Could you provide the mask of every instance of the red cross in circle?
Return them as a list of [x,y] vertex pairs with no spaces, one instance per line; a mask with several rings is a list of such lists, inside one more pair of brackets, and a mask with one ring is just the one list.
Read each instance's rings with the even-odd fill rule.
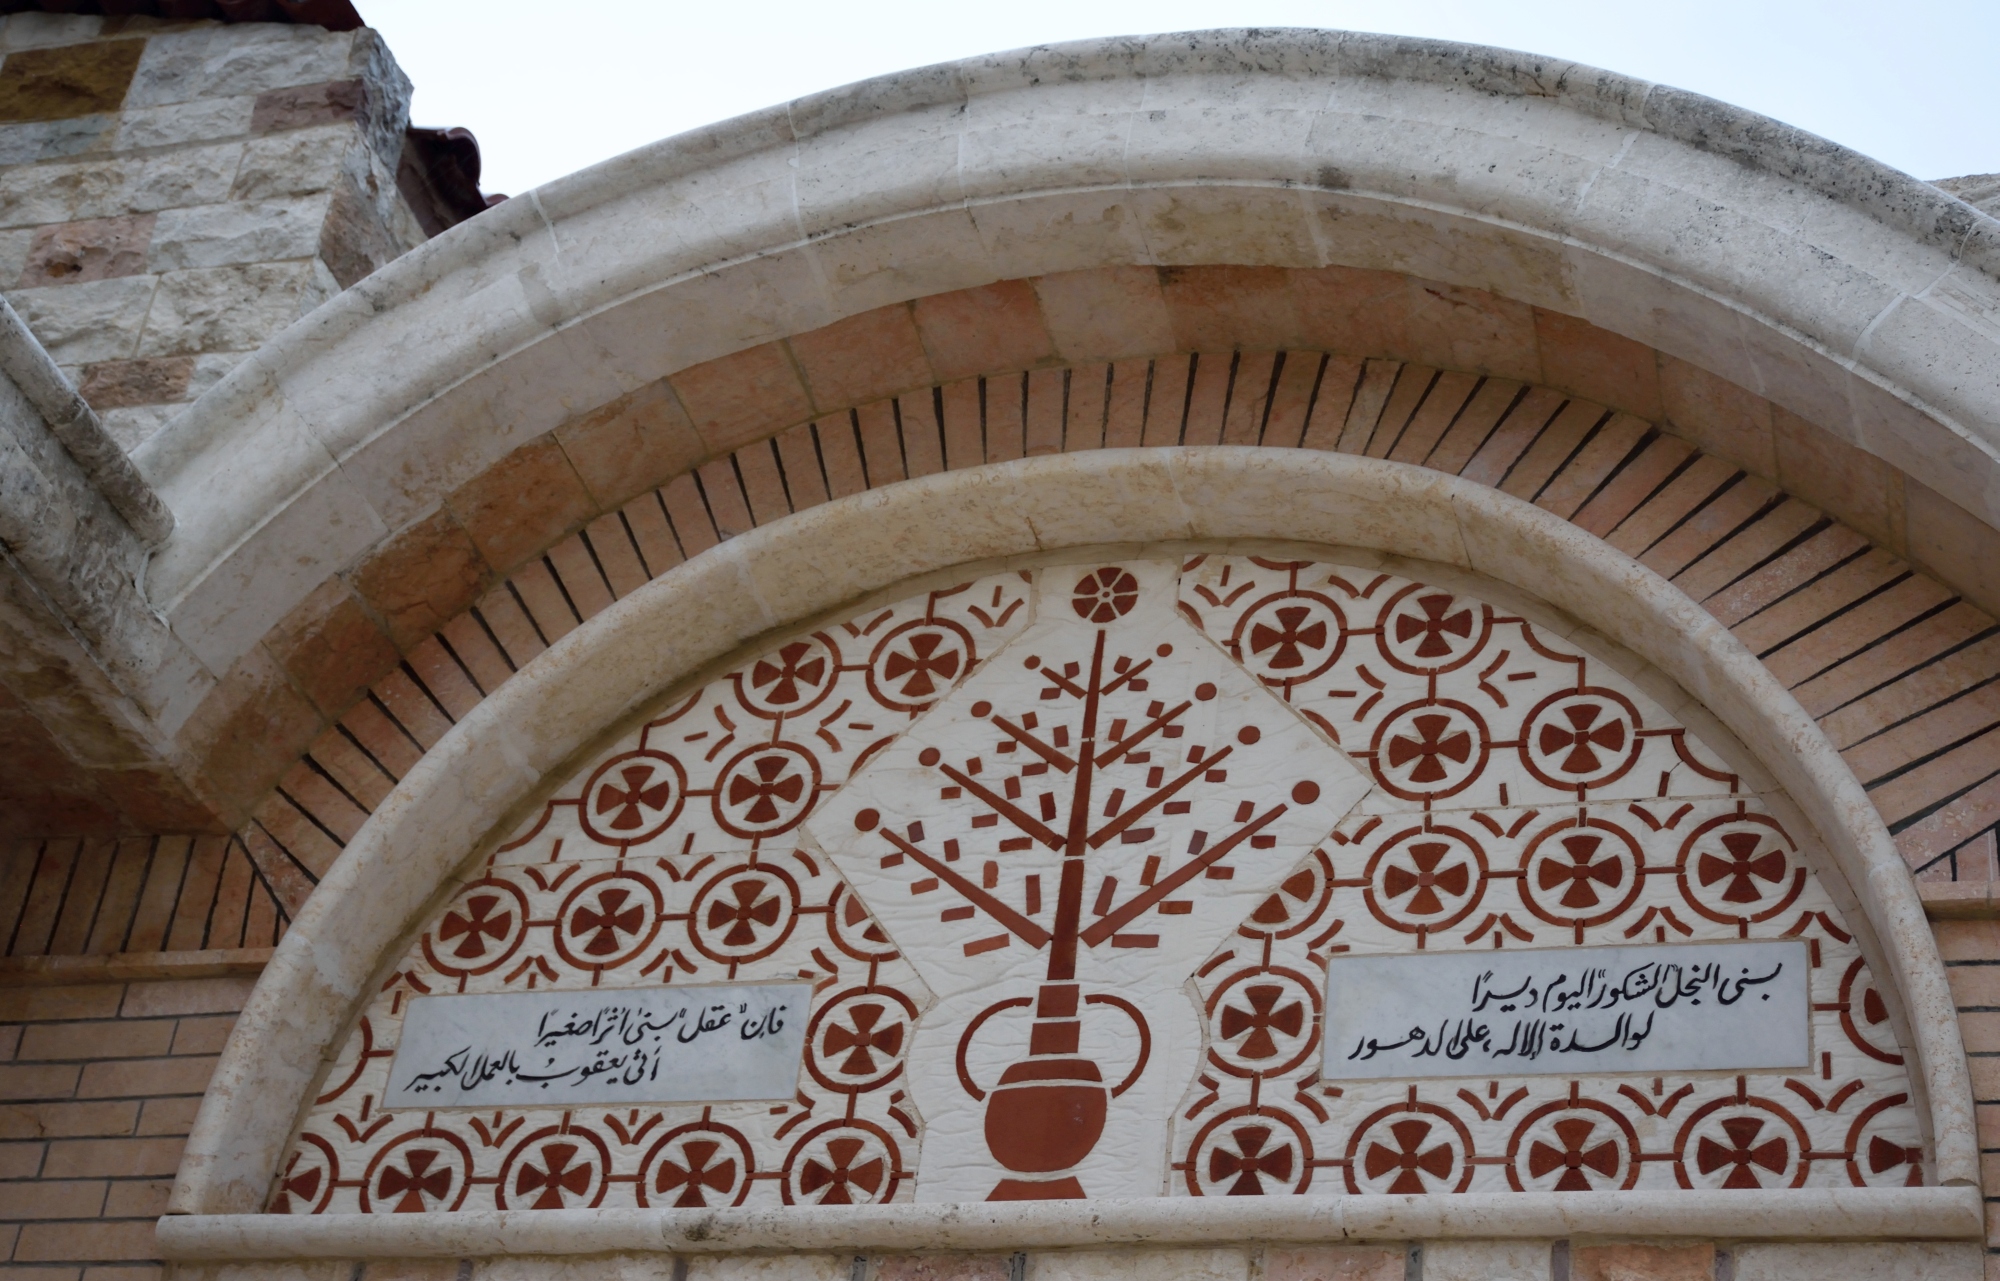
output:
[[487,948],[486,939],[490,937],[496,944],[507,937],[512,927],[513,916],[511,912],[494,913],[494,909],[502,902],[501,896],[496,894],[481,894],[468,897],[464,916],[455,911],[446,912],[437,932],[441,941],[446,941],[463,936],[452,954],[459,959],[475,959],[485,955]]
[[1322,620],[1304,626],[1311,611],[1305,606],[1288,606],[1275,610],[1278,626],[1256,623],[1251,630],[1251,652],[1258,655],[1275,647],[1277,651],[1266,663],[1274,671],[1297,668],[1306,664],[1302,649],[1318,650],[1326,646],[1328,629]]
[[621,888],[609,888],[599,892],[597,909],[579,905],[574,913],[570,929],[571,936],[593,935],[582,949],[586,955],[599,956],[615,953],[619,948],[619,934],[635,934],[642,927],[644,912],[638,904],[624,906],[632,891]]
[[624,786],[607,781],[601,786],[596,804],[599,815],[617,810],[608,827],[616,831],[627,831],[643,826],[645,810],[658,811],[665,808],[672,798],[673,784],[671,777],[649,787],[645,786],[654,774],[654,767],[647,765],[624,766],[620,771]]
[[1462,764],[1470,758],[1472,750],[1472,736],[1463,730],[1447,734],[1452,718],[1443,714],[1421,714],[1412,718],[1415,736],[1397,735],[1390,740],[1387,753],[1390,766],[1395,769],[1415,761],[1409,776],[1412,783],[1430,783],[1444,780],[1449,773],[1440,758]]
[[804,775],[790,770],[790,759],[780,753],[760,757],[754,762],[755,780],[739,773],[730,780],[728,802],[732,805],[752,804],[744,816],[744,822],[756,824],[772,822],[782,816],[772,797],[792,805],[799,800],[805,789]]
[[1225,1195],[1265,1195],[1262,1178],[1267,1176],[1284,1183],[1291,1181],[1294,1165],[1294,1149],[1288,1142],[1267,1148],[1274,1127],[1267,1125],[1244,1125],[1233,1130],[1229,1138],[1237,1150],[1233,1152],[1219,1144],[1210,1151],[1208,1176],[1211,1183],[1234,1179]]
[[1421,597],[1415,602],[1424,613],[1422,620],[1404,613],[1396,618],[1396,640],[1404,644],[1419,636],[1423,638],[1414,652],[1420,658],[1448,657],[1453,650],[1446,634],[1464,638],[1469,637],[1472,630],[1472,611],[1468,608],[1453,614],[1446,614],[1453,600],[1449,595],[1435,594]]
[[516,1177],[515,1195],[524,1197],[539,1190],[540,1196],[533,1202],[532,1209],[560,1209],[565,1207],[565,1194],[582,1197],[592,1183],[592,1167],[590,1163],[571,1164],[580,1149],[579,1144],[550,1142],[542,1147],[541,1156],[545,1164],[541,1169],[524,1159]]

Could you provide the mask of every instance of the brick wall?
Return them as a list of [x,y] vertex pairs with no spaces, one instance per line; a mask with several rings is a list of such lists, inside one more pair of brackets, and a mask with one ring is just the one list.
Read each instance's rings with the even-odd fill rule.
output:
[[1983,1184],[1987,1207],[1987,1279],[2000,1281],[2000,919],[1963,919],[1932,922],[1958,1010],[1961,1032],[1967,1053],[1977,1117]]
[[398,188],[410,85],[374,31],[329,32],[314,26],[22,13],[0,18],[0,288],[128,450],[152,435],[175,412],[292,321],[426,237]]
[[219,1053],[255,978],[227,977],[0,987],[0,1281],[148,1281],[159,1274],[152,1228],[167,1199],[185,1139]]

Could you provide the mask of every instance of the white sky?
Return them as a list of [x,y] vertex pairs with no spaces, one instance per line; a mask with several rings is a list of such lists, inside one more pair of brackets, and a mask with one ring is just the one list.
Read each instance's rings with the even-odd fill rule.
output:
[[1233,26],[1311,26],[1391,32],[1502,46],[1574,60],[1716,96],[1816,132],[1927,179],[2000,170],[2000,98],[1993,79],[2000,42],[2000,1],[1981,0],[1501,0],[855,0],[708,0],[358,0],[363,16],[382,32],[416,86],[414,123],[468,127],[481,139],[486,190],[516,193],[664,136],[814,91],[894,70],[1034,44],[1090,37]]

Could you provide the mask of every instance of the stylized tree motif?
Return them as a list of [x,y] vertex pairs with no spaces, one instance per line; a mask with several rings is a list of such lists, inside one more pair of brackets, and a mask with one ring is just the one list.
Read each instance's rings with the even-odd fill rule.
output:
[[886,1174],[885,1161],[880,1156],[855,1165],[866,1145],[865,1140],[850,1135],[829,1140],[826,1145],[827,1162],[808,1157],[802,1164],[798,1184],[801,1193],[809,1196],[824,1189],[816,1203],[823,1205],[846,1205],[855,1203],[849,1188],[857,1188],[872,1198],[881,1188]]
[[1561,708],[1570,725],[1568,729],[1552,724],[1543,724],[1536,743],[1541,754],[1551,757],[1566,750],[1567,754],[1556,767],[1564,773],[1582,775],[1598,772],[1603,766],[1596,749],[1600,748],[1614,754],[1624,749],[1626,741],[1626,726],[1622,718],[1616,716],[1602,724],[1596,723],[1605,710],[1604,705],[1593,703],[1572,703]]
[[1570,860],[1568,866],[1554,858],[1543,860],[1537,871],[1538,888],[1547,891],[1566,886],[1559,901],[1562,906],[1573,909],[1587,909],[1599,905],[1600,896],[1592,881],[1614,889],[1622,882],[1624,874],[1622,863],[1615,854],[1595,859],[1604,838],[1591,833],[1578,833],[1560,838],[1560,843]]
[[425,1201],[440,1202],[449,1194],[453,1185],[453,1176],[449,1164],[432,1169],[442,1153],[433,1149],[413,1149],[404,1153],[405,1169],[392,1164],[385,1164],[378,1178],[378,1197],[384,1200],[399,1198],[394,1206],[394,1212],[424,1212],[426,1207]]
[[892,1059],[901,1050],[905,1029],[901,1020],[877,1027],[888,1007],[880,1003],[853,1005],[847,1013],[851,1026],[831,1023],[821,1041],[828,1056],[848,1053],[836,1071],[845,1076],[861,1076],[873,1074],[877,1069],[874,1053],[878,1051]]
[[738,1171],[736,1158],[716,1159],[724,1146],[716,1140],[689,1139],[680,1147],[685,1166],[665,1157],[661,1157],[654,1181],[657,1192],[664,1195],[679,1189],[679,1195],[672,1204],[679,1208],[708,1206],[707,1193],[712,1192],[725,1199],[737,1183]]
[[1416,734],[1391,736],[1387,750],[1388,764],[1395,769],[1415,762],[1408,779],[1414,783],[1431,783],[1443,780],[1449,775],[1443,759],[1462,764],[1469,760],[1473,747],[1471,735],[1463,730],[1450,734],[1451,717],[1432,713],[1414,716],[1411,722]]
[[622,888],[608,888],[599,892],[597,909],[579,905],[573,914],[569,929],[572,937],[591,935],[581,950],[587,955],[600,956],[615,953],[620,949],[619,936],[638,933],[644,922],[645,914],[641,904],[625,905],[632,892]]
[[800,686],[817,687],[826,673],[827,661],[823,656],[802,661],[814,649],[810,641],[795,641],[782,647],[774,657],[760,660],[753,667],[751,673],[751,688],[762,690],[767,686],[771,687],[762,697],[773,707],[782,707],[800,701],[803,695]]
[[1766,1122],[1756,1117],[1745,1116],[1725,1119],[1720,1123],[1729,1141],[1726,1146],[1705,1135],[1700,1138],[1697,1147],[1697,1167],[1702,1174],[1709,1175],[1727,1167],[1731,1170],[1722,1185],[1725,1189],[1756,1188],[1763,1186],[1756,1172],[1757,1167],[1782,1177],[1789,1163],[1789,1146],[1782,1136],[1760,1144],[1756,1141]]
[[723,946],[741,947],[756,943],[759,927],[769,928],[777,923],[781,915],[783,904],[768,882],[755,876],[744,876],[733,881],[729,886],[734,902],[729,902],[718,895],[709,907],[706,923],[709,930],[728,928],[721,941]]
[[1248,1033],[1235,1053],[1245,1060],[1259,1060],[1275,1057],[1280,1050],[1271,1030],[1294,1038],[1303,1030],[1307,1017],[1304,1004],[1296,999],[1284,1005],[1279,1005],[1286,988],[1277,984],[1254,984],[1242,990],[1250,1007],[1246,1010],[1225,1003],[1221,1012],[1220,1035],[1227,1041]]
[[903,681],[898,695],[906,700],[928,697],[936,692],[940,684],[948,684],[958,674],[961,656],[955,648],[943,647],[947,637],[932,631],[919,631],[909,637],[907,650],[892,650],[887,656],[882,669],[885,679]]
[[1586,1146],[1596,1127],[1595,1122],[1577,1116],[1556,1121],[1552,1127],[1559,1147],[1537,1140],[1530,1145],[1527,1166],[1530,1176],[1539,1179],[1560,1169],[1562,1173],[1553,1187],[1557,1191],[1590,1191],[1594,1187],[1585,1170],[1593,1171],[1607,1179],[1616,1178],[1620,1164],[1618,1143],[1611,1139],[1593,1147]]
[[1395,1171],[1395,1178],[1387,1190],[1395,1194],[1421,1194],[1428,1190],[1420,1174],[1426,1174],[1441,1180],[1449,1177],[1457,1161],[1450,1143],[1442,1143],[1426,1150],[1421,1146],[1433,1127],[1431,1122],[1410,1119],[1392,1123],[1389,1128],[1396,1147],[1392,1148],[1378,1141],[1371,1142],[1364,1156],[1364,1169],[1369,1179],[1380,1179]]
[[1261,655],[1275,647],[1277,652],[1264,661],[1273,672],[1304,667],[1306,659],[1302,651],[1324,649],[1328,639],[1328,628],[1322,620],[1304,626],[1312,611],[1305,606],[1288,606],[1276,609],[1277,627],[1258,622],[1251,627],[1250,647],[1252,654]]
[[1729,857],[1719,857],[1710,853],[1703,853],[1697,863],[1697,876],[1703,886],[1711,886],[1726,878],[1730,882],[1720,897],[1727,903],[1756,903],[1765,893],[1754,882],[1759,879],[1775,884],[1783,881],[1787,866],[1786,856],[1782,849],[1773,848],[1760,855],[1756,853],[1763,839],[1757,832],[1725,832],[1720,838]]
[[645,810],[660,811],[672,801],[674,786],[671,776],[650,787],[646,786],[655,773],[654,767],[647,765],[624,766],[620,771],[624,786],[607,781],[600,787],[595,806],[598,815],[615,812],[608,825],[613,831],[627,831],[644,826],[646,821]]
[[1395,620],[1396,638],[1399,643],[1406,643],[1419,636],[1423,638],[1414,652],[1417,658],[1447,657],[1453,650],[1446,636],[1470,637],[1473,627],[1473,614],[1470,607],[1448,614],[1453,597],[1441,593],[1419,597],[1416,602],[1425,616],[1420,619],[1408,614],[1399,614]]
[[580,1150],[578,1143],[552,1143],[542,1145],[540,1154],[545,1164],[541,1168],[524,1158],[517,1174],[514,1194],[522,1197],[540,1191],[532,1205],[532,1209],[560,1209],[566,1206],[565,1196],[583,1196],[592,1185],[592,1167],[590,1163],[571,1164]]
[[503,900],[498,894],[478,894],[466,899],[466,914],[448,910],[439,926],[438,935],[441,941],[461,938],[452,955],[459,959],[476,959],[486,954],[488,937],[497,944],[508,936],[512,929],[513,912],[494,913]]
[[1471,874],[1469,863],[1462,861],[1440,870],[1440,865],[1452,850],[1450,845],[1440,842],[1416,842],[1409,846],[1409,855],[1418,870],[1414,873],[1393,864],[1385,868],[1383,875],[1383,889],[1392,900],[1410,892],[1411,898],[1401,909],[1412,916],[1433,915],[1443,910],[1444,905],[1437,892],[1439,888],[1454,896],[1464,894],[1469,885]]
[[1234,1179],[1225,1195],[1265,1195],[1262,1178],[1267,1176],[1288,1185],[1293,1176],[1295,1152],[1291,1144],[1281,1141],[1277,1146],[1267,1148],[1275,1128],[1269,1125],[1244,1125],[1234,1128],[1227,1141],[1234,1145],[1235,1151],[1219,1142],[1210,1150],[1208,1180],[1213,1183]]

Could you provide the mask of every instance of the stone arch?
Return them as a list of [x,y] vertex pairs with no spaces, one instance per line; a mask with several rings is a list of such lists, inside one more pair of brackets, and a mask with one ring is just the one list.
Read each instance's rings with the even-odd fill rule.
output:
[[[176,1209],[199,1214],[255,1209],[322,1060],[389,949],[448,884],[452,871],[610,726],[749,639],[926,572],[1027,551],[1107,543],[1269,537],[1384,550],[1474,570],[1533,592],[1650,661],[1711,710],[1777,778],[1817,831],[1859,913],[1850,918],[1893,983],[1909,1028],[1941,1183],[1971,1183],[1977,1166],[1964,1065],[1944,979],[1907,875],[1868,800],[1803,710],[1715,619],[1662,579],[1549,513],[1472,483],[1393,462],[1267,448],[1177,448],[1015,462],[926,478],[847,498],[743,536],[649,585],[555,645],[457,726],[401,783],[312,899],[271,965],[206,1098],[176,1194]],[[395,919],[380,910],[384,901],[411,905]]]

